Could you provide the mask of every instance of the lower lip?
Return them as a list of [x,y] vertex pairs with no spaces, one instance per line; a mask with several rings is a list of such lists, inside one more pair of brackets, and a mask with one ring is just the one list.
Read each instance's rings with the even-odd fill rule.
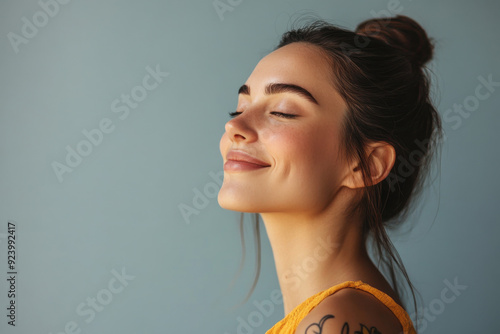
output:
[[243,161],[229,160],[224,164],[224,171],[229,171],[227,172],[234,171],[247,171],[260,169],[270,167],[268,166],[263,166]]

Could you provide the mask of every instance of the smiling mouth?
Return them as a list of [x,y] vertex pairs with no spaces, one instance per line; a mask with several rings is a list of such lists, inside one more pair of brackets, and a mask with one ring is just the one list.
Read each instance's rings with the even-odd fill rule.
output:
[[232,149],[227,152],[226,158],[227,160],[224,164],[224,171],[229,172],[250,171],[265,168],[271,166],[267,162],[263,161],[243,150],[237,149]]
[[271,166],[266,166],[253,163],[247,161],[235,160],[227,160],[225,164],[224,165],[224,171],[228,172],[247,171],[256,170],[266,168]]

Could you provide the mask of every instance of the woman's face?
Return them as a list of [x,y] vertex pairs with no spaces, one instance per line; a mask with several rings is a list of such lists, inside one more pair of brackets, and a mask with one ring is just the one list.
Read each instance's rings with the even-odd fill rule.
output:
[[[338,157],[340,141],[339,128],[347,106],[332,85],[329,77],[331,70],[326,60],[318,51],[317,47],[306,43],[292,43],[276,50],[265,57],[259,62],[239,92],[238,105],[236,111],[241,112],[226,123],[225,132],[220,141],[220,149],[224,164],[224,180],[218,195],[219,205],[226,209],[243,212],[316,212],[323,209],[331,203],[346,174],[346,166],[342,165]],[[230,150],[242,151],[267,164],[267,168],[254,165],[231,161],[232,157],[227,155]],[[265,90],[268,85],[280,83],[299,86],[307,92],[301,94],[290,89]],[[296,115],[292,118],[285,118],[280,113]]]

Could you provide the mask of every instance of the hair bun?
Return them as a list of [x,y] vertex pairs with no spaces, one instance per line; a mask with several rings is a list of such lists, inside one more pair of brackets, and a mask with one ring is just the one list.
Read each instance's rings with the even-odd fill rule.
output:
[[392,46],[400,50],[411,58],[412,62],[420,66],[422,66],[432,59],[434,46],[423,28],[415,20],[403,15],[398,15],[394,17],[384,18],[376,18],[367,20],[359,24],[356,28],[355,32],[359,34],[379,39]]

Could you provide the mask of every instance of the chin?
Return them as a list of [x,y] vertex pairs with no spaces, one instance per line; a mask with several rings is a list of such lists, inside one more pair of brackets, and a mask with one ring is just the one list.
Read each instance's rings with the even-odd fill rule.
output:
[[258,213],[262,211],[263,207],[257,203],[253,200],[245,196],[239,196],[233,193],[225,192],[221,190],[218,195],[218,203],[220,207],[224,209],[229,210],[240,212],[253,213]]
[[218,202],[220,207],[224,209],[233,211],[242,212],[253,212],[250,206],[246,205],[240,201],[234,199],[221,198],[219,195]]

